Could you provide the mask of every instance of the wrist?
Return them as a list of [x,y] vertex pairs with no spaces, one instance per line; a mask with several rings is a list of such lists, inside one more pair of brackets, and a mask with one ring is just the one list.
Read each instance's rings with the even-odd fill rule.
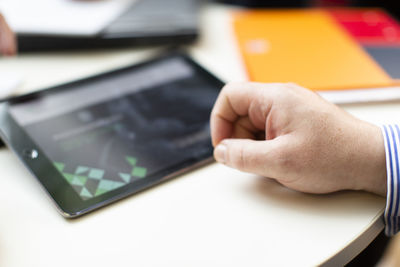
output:
[[387,190],[386,158],[384,138],[382,131],[378,126],[371,124],[363,122],[363,136],[364,140],[361,142],[364,147],[361,151],[362,151],[361,155],[363,158],[363,163],[360,167],[361,171],[358,178],[359,184],[358,189],[374,193],[382,196],[386,196]]

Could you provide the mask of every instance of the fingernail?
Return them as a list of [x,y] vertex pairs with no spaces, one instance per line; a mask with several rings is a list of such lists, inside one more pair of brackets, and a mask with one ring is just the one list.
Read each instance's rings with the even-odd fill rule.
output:
[[214,156],[217,162],[224,164],[226,163],[226,159],[227,149],[226,145],[222,144],[217,145],[215,148],[214,152]]

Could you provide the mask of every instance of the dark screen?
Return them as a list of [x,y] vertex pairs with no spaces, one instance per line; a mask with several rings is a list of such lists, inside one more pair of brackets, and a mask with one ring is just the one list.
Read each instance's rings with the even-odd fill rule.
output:
[[[12,106],[10,110],[14,118],[18,121],[56,167],[83,200],[90,199],[126,185],[141,181],[169,167],[178,165],[188,159],[201,158],[210,151],[209,119],[211,108],[218,94],[218,90],[191,70],[189,65],[183,61],[164,62],[154,69],[149,77],[144,69],[141,75],[132,75],[127,79],[116,79],[111,86],[93,86],[62,95],[48,95],[46,100],[40,99]],[[165,78],[169,73],[174,73],[174,77]],[[94,93],[93,99],[87,97]],[[145,85],[137,87],[137,83]],[[59,103],[56,108],[54,102]]]

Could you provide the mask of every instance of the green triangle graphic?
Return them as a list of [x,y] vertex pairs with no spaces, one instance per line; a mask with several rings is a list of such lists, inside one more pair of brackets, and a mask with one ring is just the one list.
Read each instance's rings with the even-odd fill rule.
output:
[[72,183],[72,182],[74,179],[75,175],[67,173],[62,173],[65,179],[70,183]]
[[83,166],[78,166],[75,172],[75,174],[81,174],[87,172],[89,169],[89,167]]
[[129,161],[127,162],[133,166],[135,166],[137,162],[137,159],[133,157],[126,156],[126,160]]
[[92,198],[93,197],[91,193],[84,187],[83,188],[80,194],[82,197]]
[[88,178],[84,176],[80,176],[76,175],[73,178],[73,179],[71,183],[74,185],[78,185],[81,186],[85,185]]
[[143,178],[145,177],[147,173],[147,169],[142,167],[134,167],[132,171],[132,176],[139,177],[139,178]]
[[98,187],[99,189],[103,189],[107,191],[110,191],[120,187],[124,185],[126,185],[125,184],[121,182],[117,182],[109,180],[101,180]]
[[65,168],[65,164],[58,162],[54,162],[54,166],[56,167],[58,171],[63,172],[64,168]]
[[82,185],[86,184],[88,178],[86,176],[82,176],[76,175],[77,178],[81,181]]
[[96,190],[95,196],[98,196],[107,192],[108,190],[103,189],[99,188]]
[[131,179],[131,176],[129,174],[123,173],[119,173],[120,178],[126,182],[127,183],[129,183]]
[[98,180],[102,179],[104,175],[104,171],[100,169],[92,168],[89,173],[88,176],[89,178],[98,179]]

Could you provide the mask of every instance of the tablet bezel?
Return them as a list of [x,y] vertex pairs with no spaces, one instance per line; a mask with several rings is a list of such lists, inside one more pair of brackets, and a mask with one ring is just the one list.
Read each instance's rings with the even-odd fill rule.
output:
[[23,127],[19,125],[10,114],[8,110],[9,105],[28,101],[32,99],[43,97],[52,94],[56,94],[65,90],[72,90],[76,87],[86,83],[87,84],[118,74],[130,73],[143,67],[163,61],[175,58],[181,58],[192,67],[195,72],[219,91],[224,83],[202,67],[185,54],[180,52],[171,52],[166,55],[158,56],[155,58],[142,63],[136,64],[75,81],[42,90],[25,95],[11,98],[5,100],[0,103],[0,133],[1,137],[8,147],[14,152],[35,178],[39,181],[56,205],[60,213],[67,218],[72,218],[80,216],[98,208],[109,204],[167,180],[187,171],[212,161],[212,152],[211,141],[208,153],[198,158],[188,158],[185,162],[167,168],[138,182],[128,184],[122,187],[90,199],[86,200],[82,200],[53,164],[46,156],[42,150],[29,136],[25,131]]

